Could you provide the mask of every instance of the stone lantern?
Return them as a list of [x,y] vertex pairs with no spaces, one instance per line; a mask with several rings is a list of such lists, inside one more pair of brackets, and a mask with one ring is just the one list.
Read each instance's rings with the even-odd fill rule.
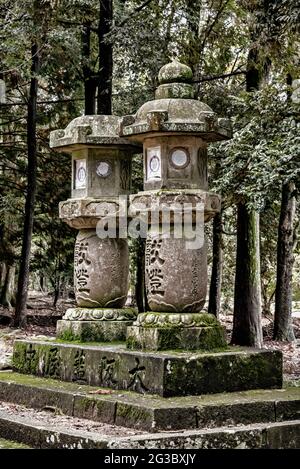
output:
[[[232,137],[230,123],[217,117],[207,105],[193,99],[192,74],[189,68],[175,61],[162,68],[159,75],[160,85],[156,92],[156,99],[143,105],[134,116],[126,116],[119,127],[119,119],[112,116],[88,116],[75,119],[65,130],[51,133],[51,147],[71,152],[73,169],[72,198],[60,204],[60,217],[71,226],[79,230],[75,250],[75,285],[78,307],[67,311],[65,319],[58,324],[58,336],[64,339],[112,341],[127,338],[126,343],[90,344],[64,343],[64,341],[16,340],[14,344],[13,364],[16,371],[75,383],[128,391],[120,401],[118,392],[108,401],[90,399],[86,406],[86,396],[76,398],[74,409],[81,415],[83,409],[116,424],[159,430],[169,428],[170,422],[173,430],[182,429],[182,421],[192,428],[198,421],[203,424],[212,406],[199,414],[199,395],[260,389],[276,389],[282,387],[282,355],[279,351],[227,346],[223,329],[215,316],[203,312],[207,281],[206,246],[202,227],[220,208],[220,197],[207,191],[207,143]],[[146,287],[150,310],[135,317],[133,312],[123,307],[127,293],[128,257],[126,237],[121,236],[122,216],[119,220],[118,237],[101,238],[97,225],[110,220],[123,211],[122,202],[117,195],[130,192],[130,156],[142,142],[144,149],[144,191],[130,197],[129,214],[131,218],[128,231],[132,235],[139,230],[147,236],[145,257]],[[165,403],[163,398],[182,396],[181,404]],[[157,399],[133,397],[133,392],[161,396]],[[189,216],[186,227],[181,212]],[[165,422],[168,414],[173,415],[171,421]],[[183,396],[190,396],[186,402]]]
[[[230,122],[226,119],[219,119],[209,106],[193,98],[192,72],[189,67],[175,61],[161,68],[158,78],[160,84],[155,93],[155,100],[145,103],[134,116],[124,116],[121,126],[121,136],[137,143],[143,143],[144,173],[144,191],[131,196],[130,213],[133,217],[139,215],[149,226],[146,244],[146,260],[145,271],[147,298],[151,311],[140,314],[133,326],[128,328],[127,347],[154,350],[181,348],[187,350],[196,349],[210,349],[223,346],[225,342],[223,329],[213,315],[201,313],[206,298],[207,284],[207,253],[204,232],[204,223],[210,220],[220,209],[220,197],[216,194],[208,192],[207,169],[207,143],[231,138],[232,132]],[[186,230],[182,229],[184,215],[190,216],[190,225]],[[169,225],[164,225],[163,216],[169,214]],[[192,234],[198,236],[198,241],[194,243],[190,242]],[[182,216],[178,218],[180,210]]]
[[119,237],[119,226],[116,222],[116,230],[114,238],[101,236],[95,231],[100,222],[103,229],[111,217],[117,222],[126,217],[127,207],[127,198],[131,188],[131,162],[132,154],[138,151],[139,146],[119,137],[119,117],[113,116],[94,115],[78,117],[71,122],[65,130],[51,131],[50,146],[60,151],[72,153],[72,177],[71,198],[61,203],[59,208],[60,218],[70,226],[78,230],[75,247],[74,268],[74,282],[77,307],[67,310],[63,320],[58,322],[57,337],[79,340],[108,341],[125,339],[126,328],[136,316],[133,310],[124,308],[128,290],[128,246],[126,236]]

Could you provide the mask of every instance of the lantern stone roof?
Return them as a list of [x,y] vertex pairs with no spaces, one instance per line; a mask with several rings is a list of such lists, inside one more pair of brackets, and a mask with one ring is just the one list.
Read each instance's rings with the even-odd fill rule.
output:
[[198,100],[194,99],[194,88],[192,82],[193,75],[191,69],[186,65],[182,64],[177,61],[174,61],[161,68],[158,75],[159,85],[155,93],[155,99],[142,105],[135,115],[124,117],[121,124],[121,136],[126,137],[133,141],[142,141],[146,137],[152,134],[183,134],[196,135],[207,141],[214,141],[228,139],[232,137],[232,131],[229,119],[218,119],[216,113],[206,104]]
[[83,146],[121,146],[133,146],[138,147],[132,142],[130,142],[125,138],[119,136],[120,117],[112,115],[84,115],[76,118],[70,122],[66,128],[53,131],[50,134],[50,147],[66,152],[70,152],[77,148],[81,148]]

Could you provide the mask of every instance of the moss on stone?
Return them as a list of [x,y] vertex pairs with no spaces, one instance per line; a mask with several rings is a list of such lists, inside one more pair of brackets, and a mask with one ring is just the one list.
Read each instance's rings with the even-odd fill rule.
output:
[[135,339],[134,337],[130,336],[126,338],[126,348],[130,350],[141,350],[142,348],[142,344],[136,340]]
[[0,449],[32,449],[31,447],[22,443],[17,442],[9,440],[1,439],[0,437]]
[[71,328],[67,329],[64,329],[66,330],[60,332],[57,337],[61,340],[63,341],[74,342],[81,342],[81,337],[78,335],[73,333],[73,332]]
[[[55,343],[62,344],[71,345],[90,346],[107,346],[108,344],[107,342],[100,342],[102,341],[97,342],[87,341],[87,342],[79,340],[68,340],[59,338],[55,340]],[[109,346],[116,346],[125,345],[125,341],[113,341],[109,342]]]
[[180,328],[172,327],[174,328],[166,328],[162,330],[159,331],[158,350],[168,350],[174,349],[172,348],[179,349],[180,347],[180,338],[177,334],[180,332]]
[[89,320],[85,321],[67,320],[62,320],[58,322],[57,335],[58,338],[72,342],[108,342],[125,340],[126,336],[126,327],[132,324],[132,321],[96,321]]
[[189,328],[173,325],[174,326],[161,327],[158,325],[154,327],[133,326],[128,329],[127,344],[127,348],[133,350],[165,351],[180,350],[183,352],[199,351],[210,351],[216,349],[225,350],[227,345],[223,328],[218,325],[203,327],[193,327]]
[[177,61],[173,61],[163,66],[160,70],[158,76],[159,82],[160,84],[173,83],[178,83],[182,82],[187,83],[191,81],[193,77],[192,71],[190,67]]
[[135,422],[144,421],[150,418],[151,416],[151,411],[152,410],[126,404],[118,403],[117,408],[116,416],[116,420],[119,418],[121,418],[128,424],[132,423],[130,422]]
[[[193,322],[193,327],[206,327],[219,326],[220,324],[216,317],[214,315],[207,313],[189,313],[188,315]],[[148,322],[143,320],[142,327],[149,328],[161,328],[159,329],[168,328],[172,328],[183,327],[175,323],[169,322],[156,322],[155,319],[161,318],[163,314],[167,316],[167,313],[157,312],[152,312],[142,313],[142,316],[149,316],[154,318],[153,322]],[[180,316],[180,313],[170,313],[170,317],[176,315]]]

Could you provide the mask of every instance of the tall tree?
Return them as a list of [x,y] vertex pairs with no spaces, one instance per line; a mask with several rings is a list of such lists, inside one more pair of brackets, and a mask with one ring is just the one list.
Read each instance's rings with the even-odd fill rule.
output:
[[274,340],[287,341],[292,342],[295,338],[292,323],[292,278],[294,258],[293,252],[294,244],[294,222],[296,210],[295,185],[291,180],[283,184],[280,217],[278,229],[277,254],[277,277],[275,299]]
[[85,110],[85,115],[95,115],[96,95],[96,80],[92,69],[90,64],[91,60],[91,20],[85,20],[82,27],[82,34],[81,38],[82,44],[83,74],[84,82],[84,88]]
[[218,318],[220,310],[221,295],[222,281],[223,259],[223,251],[222,228],[222,213],[218,213],[213,220],[213,251],[212,268],[210,286],[209,293],[209,297],[208,312],[215,315]]
[[[232,343],[236,344],[249,346],[262,347],[263,339],[261,319],[261,294],[260,261],[259,215],[256,211],[248,206],[246,200],[242,200],[238,203],[237,212],[237,241],[235,282],[234,299],[234,317],[232,337]],[[253,42],[248,53],[246,77],[246,92],[252,92],[259,89],[261,80],[258,45],[255,33],[253,31],[252,36]]]
[[[276,280],[275,303],[274,330],[273,336],[275,340],[294,342],[295,338],[292,323],[292,284],[294,257],[293,253],[295,236],[294,229],[294,225],[296,209],[296,188],[293,181],[283,182],[281,194],[281,203],[280,216],[278,228],[277,253],[277,265]],[[291,99],[292,76],[288,72],[287,79],[287,84],[288,88],[287,97],[289,103]]]
[[31,46],[31,75],[27,114],[27,146],[28,150],[27,175],[27,187],[25,207],[24,220],[23,236],[20,267],[19,271],[16,304],[14,319],[14,327],[24,326],[26,322],[26,305],[28,292],[29,274],[30,258],[33,227],[35,203],[37,187],[37,138],[36,134],[37,120],[37,104],[38,82],[38,75],[40,68],[40,64],[39,47],[36,41]]

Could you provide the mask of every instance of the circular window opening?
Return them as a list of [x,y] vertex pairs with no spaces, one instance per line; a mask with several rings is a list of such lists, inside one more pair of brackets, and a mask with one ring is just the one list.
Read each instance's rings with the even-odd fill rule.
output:
[[182,148],[176,148],[171,151],[170,155],[170,159],[173,166],[177,169],[182,169],[186,167],[189,163],[190,159],[188,151]]
[[86,169],[84,167],[80,167],[77,172],[77,177],[78,181],[82,183],[83,182],[85,181],[86,177]]
[[149,162],[151,172],[155,172],[159,171],[160,165],[160,161],[158,157],[157,156],[153,156],[150,160],[150,164]]
[[102,162],[98,163],[96,170],[97,175],[101,177],[106,177],[110,175],[111,171],[111,166],[106,162]]

